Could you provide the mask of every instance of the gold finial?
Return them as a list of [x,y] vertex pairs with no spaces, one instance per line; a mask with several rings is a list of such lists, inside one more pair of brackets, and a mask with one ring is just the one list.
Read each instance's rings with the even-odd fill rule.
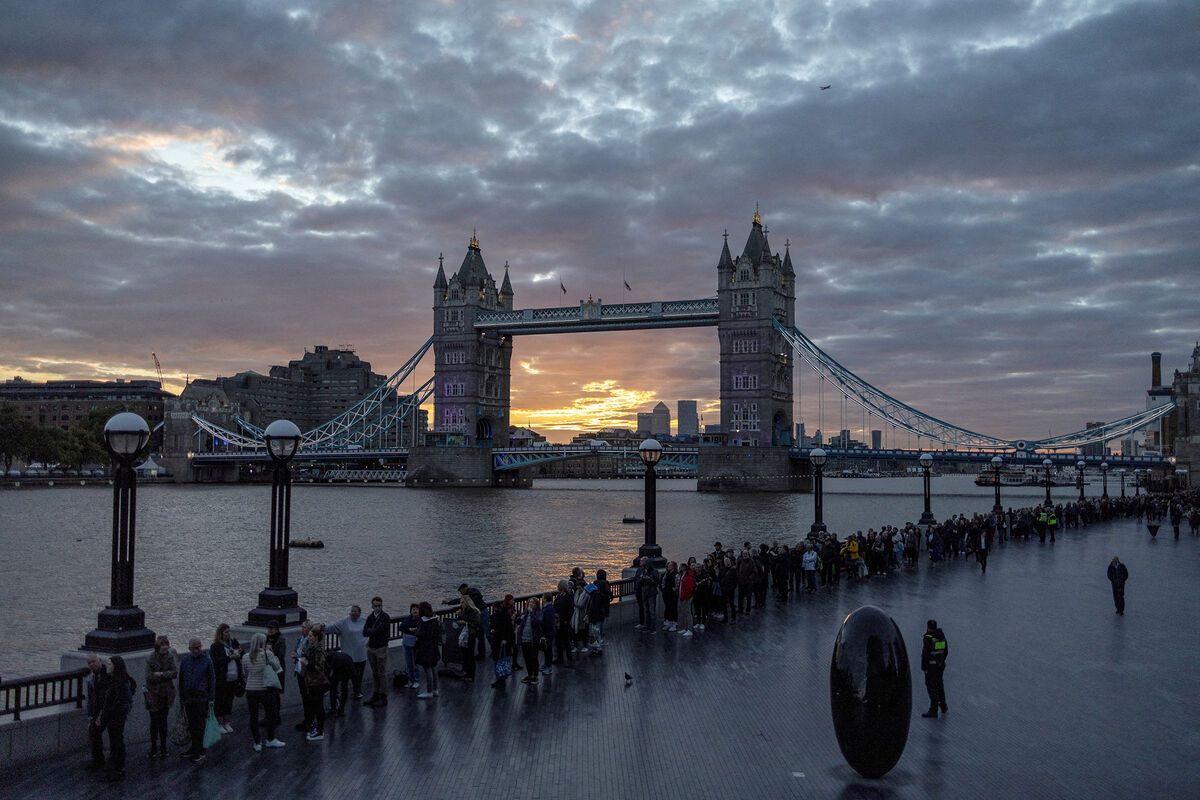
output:
[[480,249],[480,245],[477,239],[477,230],[473,228],[473,232],[472,237],[470,241],[470,248],[476,249]]
[[759,211],[759,205],[756,201],[756,208],[754,218],[754,223],[761,225],[761,219]]

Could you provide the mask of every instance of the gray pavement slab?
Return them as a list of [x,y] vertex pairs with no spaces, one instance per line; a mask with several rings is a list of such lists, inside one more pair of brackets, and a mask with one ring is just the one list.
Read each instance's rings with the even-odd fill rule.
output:
[[[138,745],[130,754],[127,779],[120,785],[99,784],[80,768],[84,758],[26,766],[3,778],[0,797],[279,797],[550,798],[603,796],[609,798],[923,798],[1200,797],[1195,753],[1200,752],[1200,680],[1194,665],[1200,653],[1200,541],[1185,534],[1175,542],[1168,528],[1154,540],[1132,519],[1061,533],[1055,545],[1020,540],[996,547],[985,576],[972,559],[920,565],[893,575],[777,602],[730,625],[716,623],[690,640],[671,633],[636,633],[628,622],[609,632],[606,652],[527,688],[512,678],[504,694],[490,689],[490,662],[481,666],[475,685],[444,680],[439,699],[417,700],[413,691],[392,692],[385,710],[352,704],[346,717],[329,721],[324,742],[308,743],[285,722],[286,749],[252,752],[242,700],[236,704],[235,732],[223,738],[200,767],[174,758],[150,761]],[[928,705],[919,668],[913,677],[913,714],[907,746],[896,768],[879,780],[862,779],[844,761],[836,744],[829,707],[829,668],[834,638],[845,615],[863,604],[879,605],[897,621],[916,667],[925,619],[936,616],[951,643],[946,679],[949,713],[933,721],[918,716]],[[1130,568],[1126,616],[1115,615],[1105,569],[1116,553]]]

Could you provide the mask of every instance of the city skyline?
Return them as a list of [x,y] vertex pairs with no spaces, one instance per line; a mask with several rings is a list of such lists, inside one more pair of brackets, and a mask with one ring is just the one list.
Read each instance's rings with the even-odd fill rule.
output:
[[[186,376],[211,378],[288,362],[302,346],[347,344],[388,375],[421,345],[433,330],[430,302],[439,255],[456,267],[473,235],[498,281],[508,261],[517,308],[714,296],[723,232],[736,256],[758,206],[775,252],[789,251],[796,268],[797,326],[858,375],[922,411],[980,432],[1014,438],[1066,433],[1143,408],[1151,351],[1163,352],[1164,378],[1184,367],[1200,328],[1193,301],[1200,234],[1200,170],[1194,132],[1199,129],[1200,15],[1169,3],[889,4],[781,4],[758,16],[733,3],[606,5],[508,4],[463,8],[450,0],[428,4],[31,4],[0,10],[0,337],[0,379],[155,379],[151,350],[162,359],[167,388],[179,392]],[[716,332],[692,330],[518,337],[513,356],[512,421],[549,433],[635,426],[631,410],[663,398],[692,397],[710,423],[718,418]],[[826,390],[824,420],[818,420],[817,381],[802,369],[796,421],[827,431],[862,427]]]

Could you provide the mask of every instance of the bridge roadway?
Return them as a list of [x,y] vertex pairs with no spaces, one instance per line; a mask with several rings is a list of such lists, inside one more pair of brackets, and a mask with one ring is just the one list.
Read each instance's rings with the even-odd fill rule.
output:
[[[250,747],[244,700],[235,703],[234,728],[198,767],[176,758],[148,761],[143,742],[130,746],[127,780],[118,788],[96,782],[81,769],[84,753],[13,770],[0,783],[0,798],[105,798],[109,797],[286,798],[591,798],[690,800],[697,798],[1048,798],[1197,797],[1195,753],[1200,744],[1200,673],[1193,662],[1200,649],[1200,599],[1194,584],[1200,569],[1200,542],[1185,533],[1175,542],[1166,526],[1155,541],[1132,519],[1062,533],[1054,545],[1022,540],[997,547],[985,576],[970,562],[923,563],[901,574],[776,603],[729,626],[716,622],[694,638],[634,632],[628,615],[610,630],[606,652],[529,688],[512,679],[504,694],[489,688],[490,661],[474,685],[443,680],[440,699],[422,701],[411,692],[391,692],[388,707],[376,711],[354,703],[345,718],[329,720],[323,742],[307,743],[291,728],[298,711],[285,713],[284,749],[254,753]],[[922,719],[926,698],[919,671],[913,678],[913,716],[905,752],[894,770],[875,782],[861,778],[844,762],[836,744],[829,707],[829,666],[834,638],[845,614],[865,603],[877,604],[897,620],[916,663],[926,617],[937,617],[950,642],[946,683],[950,712],[937,720]],[[1130,570],[1127,614],[1115,616],[1105,569],[1113,554],[1119,554]]]

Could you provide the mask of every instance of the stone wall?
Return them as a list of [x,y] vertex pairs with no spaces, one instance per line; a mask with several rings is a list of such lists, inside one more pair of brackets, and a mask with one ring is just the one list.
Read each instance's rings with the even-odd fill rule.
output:
[[448,446],[444,447],[417,447],[410,450],[407,469],[406,486],[412,488],[530,487],[531,481],[525,471],[507,471],[497,472],[493,470],[492,451],[488,448]]
[[811,492],[811,477],[807,462],[791,460],[788,447],[749,447],[703,446],[699,448],[697,490],[703,492]]

